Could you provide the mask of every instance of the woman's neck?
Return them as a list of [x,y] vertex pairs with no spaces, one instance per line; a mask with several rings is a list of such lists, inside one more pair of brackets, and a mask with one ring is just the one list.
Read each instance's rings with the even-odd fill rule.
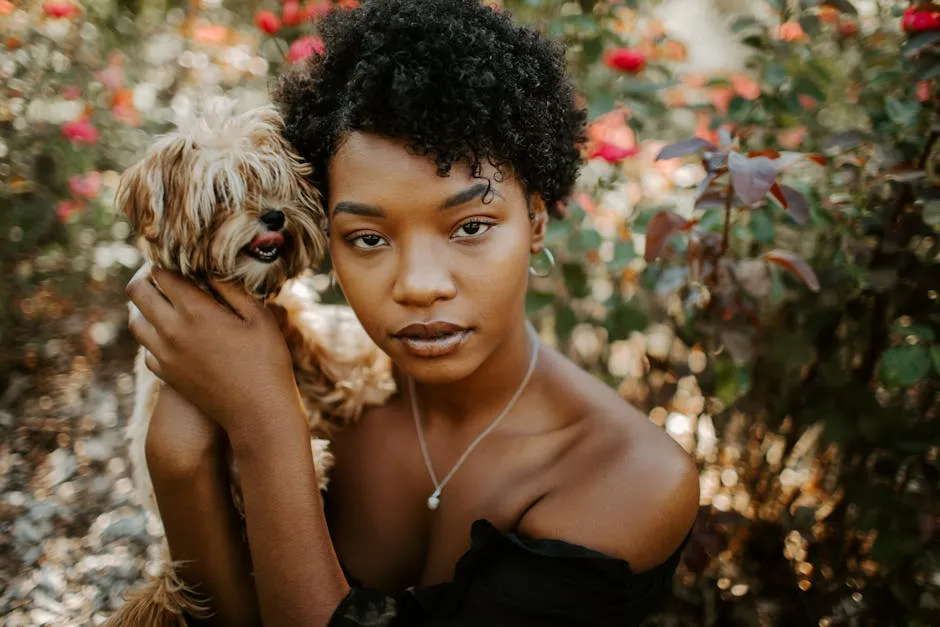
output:
[[[462,379],[444,384],[425,384],[415,381],[414,387],[422,423],[427,428],[436,423],[448,423],[450,427],[473,428],[477,426],[484,428],[501,412],[522,384],[529,369],[538,338],[527,322],[518,325],[514,330],[475,371]],[[399,389],[407,391],[408,387],[403,374]]]

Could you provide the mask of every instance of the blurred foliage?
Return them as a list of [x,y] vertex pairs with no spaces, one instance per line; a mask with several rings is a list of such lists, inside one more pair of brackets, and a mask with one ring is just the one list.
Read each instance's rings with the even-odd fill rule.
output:
[[[664,12],[678,3],[517,0],[496,4],[568,43],[570,68],[591,114],[586,167],[563,220],[550,224],[549,243],[558,263],[550,277],[535,279],[527,301],[533,320],[572,358],[614,386],[695,455],[702,469],[702,513],[677,581],[677,599],[651,623],[698,625],[931,625],[940,613],[940,459],[940,306],[940,199],[937,78],[940,73],[940,5],[896,0],[762,0],[720,3],[741,52],[727,71],[692,72],[687,45],[668,34]],[[121,320],[121,284],[137,263],[126,224],[110,206],[116,176],[148,142],[203,92],[231,94],[248,105],[265,100],[266,79],[318,49],[317,18],[356,4],[349,0],[228,3],[89,2],[69,17],[50,17],[48,4],[0,2],[0,195],[1,374],[37,368],[51,352],[43,325],[93,301]],[[85,349],[114,340],[99,330]]]

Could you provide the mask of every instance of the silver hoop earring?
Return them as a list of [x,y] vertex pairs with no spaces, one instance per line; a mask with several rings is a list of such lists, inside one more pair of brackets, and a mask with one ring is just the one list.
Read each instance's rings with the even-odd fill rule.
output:
[[530,275],[543,278],[551,275],[552,271],[556,264],[555,259],[550,249],[546,247],[543,252],[547,260],[547,269],[543,272],[538,272],[534,267],[530,265],[529,270]]

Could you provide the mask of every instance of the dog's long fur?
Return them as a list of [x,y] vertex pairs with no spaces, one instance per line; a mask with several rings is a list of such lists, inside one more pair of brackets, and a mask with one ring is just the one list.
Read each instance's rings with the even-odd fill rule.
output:
[[[365,406],[382,404],[394,390],[390,360],[371,341],[348,308],[318,303],[306,270],[319,261],[325,251],[324,213],[318,192],[306,179],[311,171],[280,134],[284,122],[270,105],[235,116],[231,103],[218,103],[157,140],[144,159],[124,171],[118,187],[115,201],[140,236],[142,250],[147,262],[176,270],[204,285],[209,277],[239,282],[251,293],[266,301],[278,320],[292,354],[295,376],[311,430],[311,443],[321,489],[325,489],[332,460],[327,441],[330,427],[345,424],[359,417]],[[179,581],[164,542],[159,575],[135,590],[105,624],[109,627],[185,626],[185,615],[202,618],[212,614],[212,602]],[[136,495],[151,514],[159,516],[146,459],[146,436],[161,382],[145,365],[145,350],[141,347],[135,363],[136,386],[134,408],[126,433]],[[271,208],[284,212],[284,241],[275,260],[263,259],[252,241],[271,230],[260,219]],[[234,506],[243,514],[236,467],[229,459]]]

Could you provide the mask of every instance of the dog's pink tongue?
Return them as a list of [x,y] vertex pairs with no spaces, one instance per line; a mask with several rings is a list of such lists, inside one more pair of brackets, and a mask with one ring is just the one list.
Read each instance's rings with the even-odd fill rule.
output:
[[284,243],[284,237],[282,233],[274,231],[270,231],[258,235],[251,242],[250,247],[258,249],[263,248],[272,248],[280,246]]

